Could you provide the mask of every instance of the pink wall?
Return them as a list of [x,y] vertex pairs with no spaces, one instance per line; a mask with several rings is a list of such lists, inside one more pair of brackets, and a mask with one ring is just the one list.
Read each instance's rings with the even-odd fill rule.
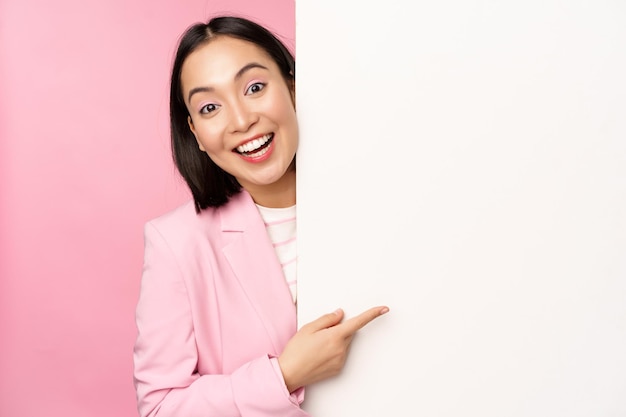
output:
[[167,114],[167,89],[169,66],[177,37],[189,25],[220,12],[233,12],[255,18],[286,37],[289,45],[294,46],[294,0],[148,1],[96,0],[0,0],[0,417],[136,416],[135,399],[132,384],[132,347],[135,335],[134,312],[142,265],[142,223],[189,198],[186,190],[178,179],[170,162]]

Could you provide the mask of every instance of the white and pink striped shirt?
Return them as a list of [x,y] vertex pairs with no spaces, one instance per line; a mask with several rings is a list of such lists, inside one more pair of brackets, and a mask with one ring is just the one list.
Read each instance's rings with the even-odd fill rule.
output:
[[296,206],[284,208],[269,208],[257,205],[270,239],[273,245],[282,267],[285,278],[291,292],[292,298],[295,304],[297,297],[297,285],[296,266],[297,256],[296,233]]

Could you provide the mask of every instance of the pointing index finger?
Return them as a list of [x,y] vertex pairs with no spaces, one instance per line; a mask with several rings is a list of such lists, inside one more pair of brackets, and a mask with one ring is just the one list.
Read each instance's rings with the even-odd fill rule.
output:
[[378,306],[369,309],[358,315],[352,318],[345,321],[340,325],[344,330],[346,337],[351,336],[355,333],[373,320],[389,311],[389,308],[385,306]]

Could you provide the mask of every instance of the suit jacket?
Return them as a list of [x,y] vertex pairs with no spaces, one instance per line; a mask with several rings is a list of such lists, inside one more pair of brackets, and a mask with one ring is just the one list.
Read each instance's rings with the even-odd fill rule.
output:
[[196,213],[192,201],[145,225],[145,252],[143,273],[136,315],[138,334],[134,351],[134,377],[140,416],[185,417],[244,417],[309,416],[299,405],[303,398],[303,390],[290,394],[287,390],[276,358],[296,331],[296,310],[280,265],[257,208],[248,193],[244,191],[231,198],[225,206]]

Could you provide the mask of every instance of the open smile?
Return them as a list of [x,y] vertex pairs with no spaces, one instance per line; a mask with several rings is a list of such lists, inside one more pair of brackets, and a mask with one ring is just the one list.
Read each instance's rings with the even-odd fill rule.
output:
[[236,147],[233,151],[243,156],[251,158],[258,158],[264,155],[269,149],[269,147],[273,140],[274,134],[270,133],[257,138],[251,140]]

